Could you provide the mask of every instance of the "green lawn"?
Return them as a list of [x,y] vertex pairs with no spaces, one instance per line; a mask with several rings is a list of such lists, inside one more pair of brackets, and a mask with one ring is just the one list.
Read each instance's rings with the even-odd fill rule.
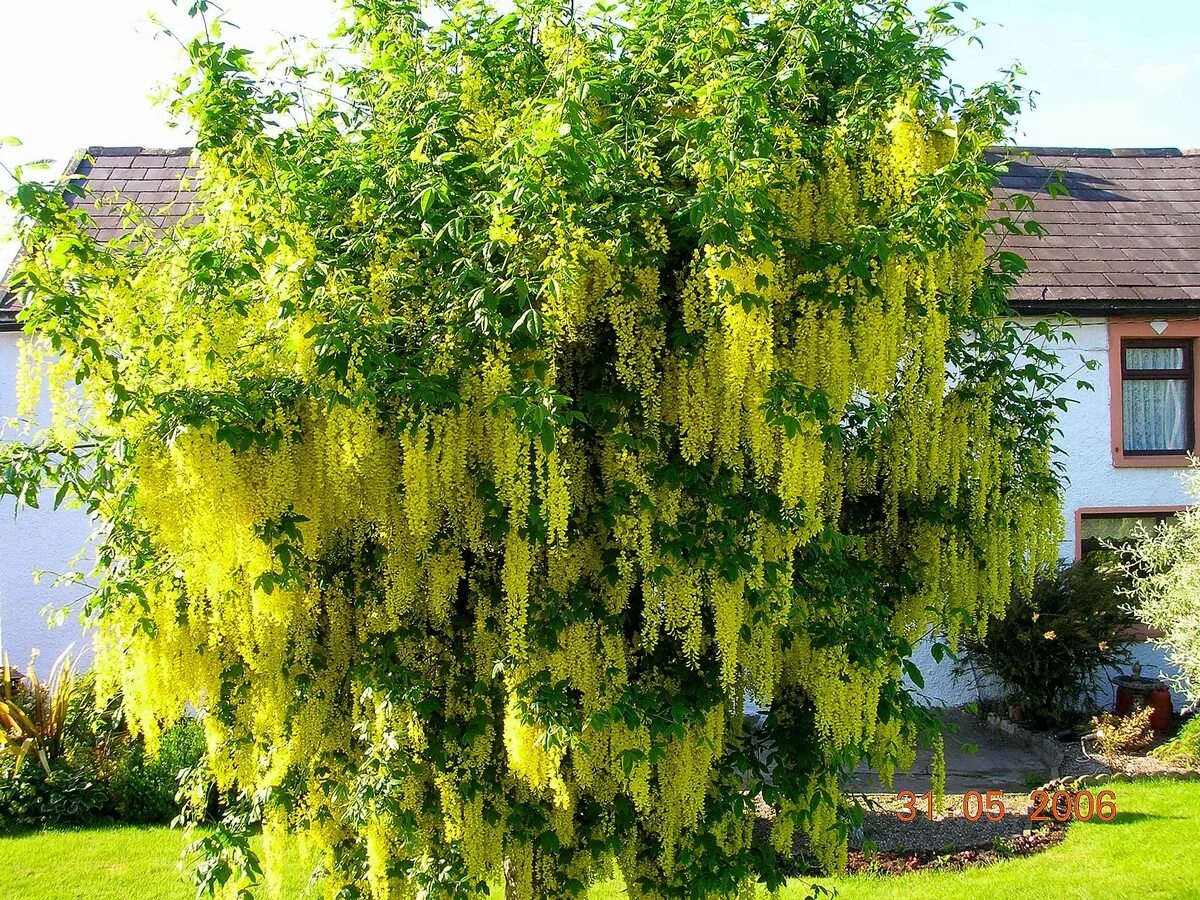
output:
[[[969,898],[973,900],[1019,900],[1035,898],[1117,900],[1124,898],[1200,898],[1200,782],[1153,781],[1117,786],[1118,819],[1110,823],[1075,823],[1062,844],[1042,854],[957,873],[929,873],[887,878],[846,877],[821,881],[845,900],[917,900],[921,898]],[[5,897],[39,900],[182,900],[194,895],[177,870],[183,835],[164,829],[113,828],[82,831],[50,832],[0,839],[0,879]],[[285,885],[285,898],[303,898],[305,878],[292,866],[292,881]],[[784,900],[801,900],[808,894],[808,883],[796,882],[783,891]],[[595,890],[592,900],[609,900],[623,893],[613,885]]]
[[[923,873],[892,878],[845,877],[820,882],[836,889],[843,900],[919,900],[923,898],[967,898],[971,900],[1093,900],[1200,897],[1200,782],[1150,781],[1116,785],[1118,816],[1111,823],[1073,823],[1064,842],[1044,853],[954,873]],[[806,892],[797,888],[786,891],[787,900],[801,900]]]
[[[189,900],[196,896],[189,877],[180,871],[180,856],[186,842],[183,833],[165,828],[118,827],[98,829],[42,832],[0,839],[0,895],[25,900]],[[291,900],[317,895],[305,892],[307,877],[295,866],[289,868],[283,896]]]

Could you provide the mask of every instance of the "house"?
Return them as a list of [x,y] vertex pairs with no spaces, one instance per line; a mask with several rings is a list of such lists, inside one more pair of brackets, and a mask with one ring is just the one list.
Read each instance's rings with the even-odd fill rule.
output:
[[[1064,559],[1075,559],[1102,540],[1128,537],[1139,524],[1154,524],[1190,503],[1179,477],[1196,447],[1200,403],[1195,356],[1200,335],[1200,155],[1169,149],[1108,150],[1061,148],[1028,148],[1010,152],[1008,170],[997,190],[998,200],[1020,193],[1036,200],[1035,218],[1048,232],[1043,236],[1005,235],[995,240],[1026,257],[1029,267],[1012,299],[1025,321],[1064,315],[1072,317],[1075,343],[1060,350],[1071,406],[1061,419],[1066,476]],[[18,659],[38,643],[47,651],[69,639],[45,632],[36,615],[51,591],[29,586],[28,570],[61,566],[86,534],[86,522],[70,510],[0,518],[0,539],[10,551],[0,575],[0,639]],[[74,162],[71,170],[85,180],[99,239],[123,233],[119,205],[110,199],[116,194],[171,223],[184,213],[193,195],[179,186],[189,170],[189,151],[91,147]],[[968,679],[954,680],[946,663],[936,664],[925,649],[917,654],[931,700],[955,704],[973,699],[979,688]],[[21,340],[12,308],[0,304],[0,395],[0,415],[12,414],[16,342]],[[1140,644],[1136,652],[1148,675],[1165,665],[1162,654],[1150,644]],[[1082,365],[1090,357],[1100,366],[1089,373]],[[1075,386],[1076,371],[1094,390]]]
[[[1063,395],[1074,401],[1060,418],[1067,484],[1064,497],[1065,534],[1059,556],[1074,561],[1103,541],[1129,539],[1141,525],[1150,528],[1192,502],[1180,478],[1197,446],[1200,405],[1196,361],[1200,331],[1200,152],[1166,148],[1122,150],[1032,147],[1012,151],[996,194],[999,201],[1021,193],[1035,200],[1036,209],[1028,214],[1046,230],[1045,235],[997,235],[996,243],[1023,256],[1029,267],[1009,301],[1026,322],[1065,316],[1074,342],[1056,348],[1068,380]],[[953,681],[947,669],[921,658],[929,695],[953,705],[976,695],[976,685]],[[1133,652],[1148,676],[1171,670],[1159,649],[1145,641],[1143,633]],[[1098,365],[1090,372],[1083,365],[1088,358]],[[1076,378],[1089,382],[1091,389],[1076,386]]]

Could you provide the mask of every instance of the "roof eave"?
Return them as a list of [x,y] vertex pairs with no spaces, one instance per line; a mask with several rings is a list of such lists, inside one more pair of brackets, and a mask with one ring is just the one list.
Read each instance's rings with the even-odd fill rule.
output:
[[1112,317],[1135,317],[1160,316],[1164,318],[1200,317],[1200,300],[1178,301],[1151,301],[1133,298],[1126,300],[1103,300],[1082,298],[1046,301],[1040,300],[1010,300],[1010,307],[1019,315],[1052,316],[1062,314],[1068,315],[1105,318]]

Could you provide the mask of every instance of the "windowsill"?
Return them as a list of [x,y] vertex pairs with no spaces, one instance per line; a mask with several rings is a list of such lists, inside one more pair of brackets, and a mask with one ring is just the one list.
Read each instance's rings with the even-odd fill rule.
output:
[[1113,457],[1113,466],[1119,468],[1186,468],[1190,466],[1191,460],[1189,453],[1174,453],[1125,455],[1118,450],[1114,450]]

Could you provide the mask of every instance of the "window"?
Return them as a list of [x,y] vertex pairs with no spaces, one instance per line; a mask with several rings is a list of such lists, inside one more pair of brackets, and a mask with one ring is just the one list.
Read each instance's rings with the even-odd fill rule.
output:
[[1173,517],[1178,507],[1164,508],[1148,508],[1128,510],[1080,511],[1077,527],[1078,533],[1077,558],[1108,546],[1119,546],[1131,543],[1140,537],[1152,533],[1164,522]]
[[1189,466],[1189,455],[1197,449],[1197,424],[1200,420],[1200,391],[1196,390],[1196,349],[1200,334],[1200,319],[1139,320],[1129,319],[1110,319],[1107,325],[1108,337],[1107,345],[1109,385],[1110,441],[1113,465],[1118,468],[1183,468]]
[[[1178,506],[1148,506],[1131,508],[1107,507],[1077,509],[1075,519],[1076,560],[1080,560],[1087,554],[1110,547],[1118,548],[1132,544],[1145,535],[1152,534],[1185,507]],[[1129,629],[1126,637],[1134,642],[1161,637],[1161,633],[1140,622]]]
[[1191,341],[1126,339],[1121,342],[1121,401],[1123,449],[1125,455],[1189,453],[1194,445],[1193,396],[1193,354]]

